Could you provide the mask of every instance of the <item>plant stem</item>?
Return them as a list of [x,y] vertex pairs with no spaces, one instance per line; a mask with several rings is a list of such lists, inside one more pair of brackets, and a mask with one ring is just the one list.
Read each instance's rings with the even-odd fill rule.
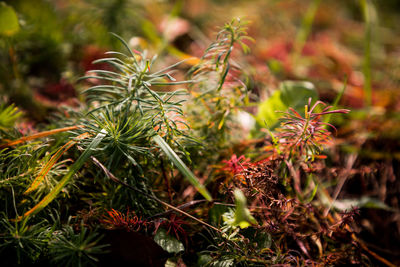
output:
[[160,165],[162,173],[167,189],[169,200],[172,204],[172,197],[170,185],[169,180],[167,176],[164,164],[164,162],[161,158]]
[[109,178],[113,181],[126,187],[138,193],[146,195],[148,197],[153,199],[161,204],[165,206],[194,220],[197,222],[202,224],[218,232],[221,232],[221,230],[197,218],[185,212],[180,209],[169,204],[161,200],[156,197],[134,187],[122,181],[116,177],[103,165],[94,157],[92,155],[91,158],[95,164],[101,168],[104,172],[108,178]]
[[372,15],[373,7],[374,9],[372,2],[369,0],[360,0],[360,4],[364,19],[365,25],[364,48],[364,60],[363,65],[364,83],[365,103],[368,108],[372,105],[372,95],[371,62],[371,55],[372,33],[372,26],[374,22],[374,19]]
[[312,26],[314,21],[315,15],[317,11],[320,4],[321,0],[312,0],[314,1],[310,4],[302,21],[301,27],[299,31],[296,36],[296,38],[294,44],[293,54],[292,56],[293,62],[295,65],[298,59],[298,58],[301,54],[305,44],[311,31]]

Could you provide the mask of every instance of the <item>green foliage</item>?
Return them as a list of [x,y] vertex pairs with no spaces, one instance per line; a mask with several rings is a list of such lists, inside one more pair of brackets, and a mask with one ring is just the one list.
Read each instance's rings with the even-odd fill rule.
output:
[[19,109],[12,104],[7,106],[5,105],[0,105],[0,130],[4,130],[5,129],[10,128],[15,125],[16,120],[23,115],[22,114],[19,110],[17,110]]
[[[279,120],[282,116],[278,111],[285,112],[290,107],[298,112],[302,112],[309,98],[315,99],[319,98],[318,97],[316,90],[313,84],[309,82],[286,81],[280,83],[279,89],[272,94],[269,98],[260,104],[256,118],[257,124],[257,129],[266,125],[269,129],[274,129],[279,125]],[[253,132],[256,134],[256,131]]]
[[37,260],[42,252],[51,232],[46,227],[46,222],[44,221],[35,223],[31,225],[27,225],[26,222],[10,222],[8,216],[3,211],[0,223],[1,234],[0,237],[0,251],[1,255],[7,255],[7,257],[3,257],[3,264],[8,264],[13,265],[17,263],[18,265],[29,264]]
[[19,30],[20,28],[17,15],[13,8],[9,6],[3,2],[1,2],[0,5],[0,35],[7,36],[12,36],[16,34]]
[[176,154],[160,136],[156,135],[153,139],[155,141],[168,157],[180,171],[184,174],[187,179],[205,198],[210,201],[213,200],[211,196],[205,188],[198,180],[192,172],[186,166],[180,159]]
[[376,11],[374,6],[373,1],[367,0],[359,0],[360,8],[364,18],[366,28],[364,35],[364,53],[363,72],[365,79],[364,85],[365,99],[365,103],[369,108],[372,103],[372,82],[371,61],[371,56],[372,50],[371,52],[373,41],[373,33],[374,27],[377,23]]
[[223,217],[226,224],[227,224],[234,228],[238,226],[242,229],[257,224],[257,222],[248,209],[246,203],[247,202],[246,198],[242,192],[238,189],[235,189],[234,193],[236,206],[233,216],[230,216],[229,213],[227,214]]
[[83,165],[87,161],[91,155],[93,148],[94,150],[105,136],[105,131],[99,132],[96,136],[85,151],[81,155],[77,160],[70,168],[69,170],[60,181],[49,194],[48,194],[38,203],[31,209],[29,211],[25,212],[24,217],[28,218],[28,217],[33,215],[39,212],[44,208],[57,197],[57,196],[61,191],[70,181],[73,176]]
[[253,40],[247,34],[246,22],[244,22],[239,19],[235,19],[224,25],[217,35],[216,41],[212,42],[206,50],[199,64],[192,67],[188,73],[188,77],[196,82],[189,85],[191,92],[194,97],[193,102],[189,107],[190,113],[190,123],[192,127],[200,132],[200,136],[207,142],[209,148],[219,149],[226,145],[227,141],[232,141],[233,137],[229,131],[236,126],[233,120],[235,114],[239,107],[248,103],[248,94],[246,85],[241,80],[241,68],[237,63],[233,63],[232,55],[235,45],[240,45],[244,52],[248,52],[249,48],[244,41]]
[[[0,200],[2,203],[3,211],[10,215],[10,212],[15,210],[15,202],[24,200],[23,193],[32,181],[41,166],[41,160],[49,149],[49,145],[45,142],[44,143],[38,142],[32,142],[27,144],[18,146],[14,149],[5,148],[0,150]],[[58,165],[49,176],[46,182],[51,187],[47,188],[41,188],[35,197],[39,197],[44,193],[48,193],[48,191],[55,182],[52,177],[57,176],[57,172],[63,167]],[[25,201],[17,209],[22,210],[27,206],[29,202]],[[37,201],[37,198],[33,197],[31,201]],[[16,137],[13,134],[11,136]]]
[[301,26],[297,34],[295,41],[295,46],[293,58],[294,58],[294,62],[296,63],[297,58],[301,53],[308,38],[311,31],[311,30],[316,13],[320,4],[321,0],[313,0],[308,7],[305,15],[301,24]]
[[[90,120],[86,120],[81,123],[86,127],[81,131],[88,131],[93,137],[103,130],[105,135],[102,141],[96,149],[97,154],[107,155],[105,159],[107,163],[106,165],[112,170],[120,164],[122,158],[126,158],[142,173],[142,169],[135,159],[142,154],[150,154],[149,144],[153,128],[152,128],[148,118],[141,117],[137,114],[130,117],[112,107],[108,107],[96,116],[90,113]],[[90,137],[88,140],[84,140],[81,142],[82,146],[87,147],[90,143]]]
[[[152,144],[148,142],[151,138],[166,155],[207,200],[211,200],[211,196],[189,169],[170,147],[175,147],[188,157],[185,147],[181,142],[193,142],[193,138],[186,134],[187,124],[182,120],[183,112],[180,104],[185,100],[176,98],[185,95],[182,91],[164,91],[152,89],[161,86],[165,87],[190,83],[191,81],[177,81],[169,74],[180,62],[158,71],[151,72],[156,57],[148,59],[145,52],[141,53],[130,49],[124,40],[116,36],[123,44],[128,51],[128,55],[117,52],[107,52],[115,57],[100,59],[96,63],[105,62],[112,66],[117,72],[105,70],[95,70],[91,72],[97,75],[84,77],[84,79],[98,79],[102,81],[103,85],[96,85],[86,90],[89,101],[96,101],[100,106],[88,111],[94,121],[88,128],[96,132],[103,130],[106,134],[105,142],[110,142],[103,148],[107,149],[111,145],[113,159],[118,158],[114,164],[118,163],[121,153],[137,168],[142,169],[131,152],[145,152]],[[116,115],[120,117],[117,119],[111,117]],[[136,120],[135,124],[129,123]],[[102,118],[101,122],[98,118]]]
[[[3,100],[14,105],[0,104],[0,199],[4,211],[0,223],[0,255],[7,265],[47,264],[72,266],[101,265],[100,255],[114,257],[114,245],[127,247],[129,256],[135,257],[130,249],[132,244],[150,249],[139,240],[129,240],[129,234],[146,235],[174,257],[167,264],[209,266],[311,266],[363,265],[368,251],[352,229],[358,212],[352,206],[394,213],[398,211],[377,200],[370,188],[379,184],[379,198],[384,199],[386,184],[393,184],[398,170],[395,166],[397,153],[391,153],[388,161],[358,169],[368,155],[362,155],[354,162],[346,158],[347,140],[341,139],[344,145],[332,143],[330,116],[336,113],[348,113],[348,109],[336,109],[340,104],[358,102],[354,95],[364,85],[366,104],[380,107],[367,110],[378,114],[399,108],[394,101],[374,92],[372,102],[372,87],[396,86],[397,79],[386,83],[385,75],[396,77],[397,73],[372,75],[371,44],[374,7],[366,0],[360,2],[366,16],[364,77],[358,77],[358,59],[330,39],[339,38],[352,43],[351,36],[326,35],[324,29],[329,26],[329,13],[316,13],[327,3],[319,0],[311,0],[308,11],[302,6],[295,10],[294,21],[298,22],[300,12],[306,14],[296,40],[289,40],[291,31],[282,31],[284,36],[274,36],[275,26],[267,23],[279,5],[273,1],[257,1],[268,13],[251,15],[255,22],[248,30],[252,33],[263,32],[260,42],[255,44],[255,55],[246,55],[253,40],[247,36],[247,22],[235,19],[221,27],[201,58],[193,57],[207,43],[202,15],[186,14],[187,9],[217,4],[220,10],[230,10],[231,1],[175,1],[171,12],[171,1],[102,0],[68,1],[62,2],[18,0],[0,4],[0,45],[0,91],[6,93]],[[338,178],[345,181],[347,177],[361,179],[371,196],[357,199],[327,199]],[[330,107],[319,101],[315,83],[324,101],[331,102],[342,79],[342,73],[349,73],[349,89],[344,95],[344,88]],[[354,153],[373,146],[363,130],[361,135],[351,136],[350,141]],[[250,140],[240,116],[244,112],[255,115],[257,123]],[[78,99],[58,99],[58,94],[66,89],[65,84],[84,94]],[[109,254],[100,234],[99,226],[119,229],[113,233],[107,231],[107,242],[113,243]],[[65,104],[69,106],[56,115],[56,120],[45,118],[45,111],[53,111]],[[66,127],[71,131],[49,137],[48,129]],[[328,143],[335,145],[334,154],[322,153]],[[22,113],[36,119],[16,124]],[[300,73],[310,75],[309,81],[279,81],[285,79],[301,80]],[[266,88],[275,88],[278,83],[278,89],[265,101]],[[127,42],[115,34],[110,38],[109,29],[131,39]],[[359,121],[374,127],[366,113]],[[73,84],[84,70],[81,84]],[[114,49],[102,55],[107,44]],[[277,22],[284,29],[286,17]],[[71,221],[70,217],[82,222],[80,226]],[[51,220],[53,207],[58,218]],[[95,59],[96,70],[88,63]],[[174,58],[187,59],[173,64]],[[385,180],[375,182],[381,173]],[[383,49],[393,46],[389,41]],[[339,195],[342,184],[335,191]]]
[[106,248],[109,245],[98,245],[99,241],[103,238],[94,231],[89,232],[88,229],[82,226],[80,232],[76,233],[71,225],[66,225],[61,230],[53,232],[52,239],[49,244],[49,255],[53,264],[64,266],[96,266],[98,262],[96,255],[107,253]]
[[358,199],[343,199],[334,201],[332,205],[335,208],[342,211],[346,211],[350,210],[355,207],[363,208],[376,209],[380,209],[390,211],[394,211],[394,209],[390,207],[380,200],[365,196]]
[[166,251],[169,253],[178,253],[184,251],[185,249],[182,243],[174,237],[168,234],[166,230],[162,228],[159,228],[155,236],[154,237],[154,241],[159,245]]

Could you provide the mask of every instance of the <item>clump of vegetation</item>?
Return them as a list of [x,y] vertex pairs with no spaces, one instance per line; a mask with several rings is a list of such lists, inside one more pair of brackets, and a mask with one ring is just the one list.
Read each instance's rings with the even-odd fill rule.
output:
[[[161,33],[141,12],[135,13],[138,24],[123,25],[119,19],[128,14],[123,9],[136,1],[116,1],[108,6],[103,3],[95,8],[108,10],[106,22],[99,23],[99,32],[85,36],[92,42],[102,40],[114,49],[86,48],[80,66],[67,50],[81,46],[87,41],[75,39],[69,48],[62,45],[62,28],[56,25],[25,28],[21,20],[34,20],[37,9],[21,0],[13,6],[1,3],[0,14],[6,15],[11,23],[7,27],[0,18],[1,47],[6,48],[0,55],[12,64],[11,72],[4,69],[0,91],[5,92],[0,108],[0,200],[3,204],[0,214],[0,254],[6,265],[94,266],[125,265],[150,266],[284,266],[393,265],[386,257],[396,260],[396,255],[385,250],[380,251],[363,239],[371,238],[364,229],[373,230],[363,216],[371,209],[398,215],[396,197],[392,195],[393,208],[384,203],[385,192],[379,191],[382,202],[372,197],[350,198],[352,190],[345,187],[349,179],[359,179],[364,187],[370,188],[379,174],[395,184],[397,170],[382,164],[373,169],[362,156],[362,150],[374,147],[367,135],[357,140],[346,120],[356,120],[352,114],[359,112],[356,107],[345,108],[339,104],[349,100],[345,93],[346,86],[354,86],[356,77],[349,77],[333,97],[311,82],[312,78],[303,77],[306,68],[310,73],[325,73],[317,60],[303,63],[308,56],[321,56],[342,60],[331,50],[322,56],[310,48],[308,40],[320,1],[311,1],[294,44],[251,55],[250,47],[258,43],[247,32],[255,31],[246,20],[234,19],[220,28],[214,39],[197,54],[179,47],[182,38],[190,38],[184,20],[174,17],[182,6],[176,3],[173,15],[160,25]],[[41,58],[29,58],[33,50],[22,57],[20,51],[30,38],[44,33],[53,33],[40,45],[53,47],[47,53],[62,54],[54,64]],[[365,51],[365,105],[372,113],[373,103],[369,47]],[[109,27],[126,37],[130,27],[143,30],[143,37],[126,39],[116,34],[105,34]],[[364,42],[372,43],[373,18],[364,15],[368,27]],[[42,1],[41,6],[48,19],[57,21],[49,3]],[[272,78],[268,81],[259,77],[257,67],[268,71]],[[50,69],[56,70],[70,66],[67,72],[46,75]],[[365,0],[360,7],[365,13],[374,5]],[[95,5],[81,6],[76,2],[77,14]],[[261,68],[258,58],[271,54]],[[71,27],[77,21],[63,21]],[[265,87],[275,88],[266,95]],[[138,10],[147,4],[135,4]],[[368,126],[373,129],[374,117]],[[37,108],[37,115],[29,114]],[[36,63],[44,68],[35,69]]]

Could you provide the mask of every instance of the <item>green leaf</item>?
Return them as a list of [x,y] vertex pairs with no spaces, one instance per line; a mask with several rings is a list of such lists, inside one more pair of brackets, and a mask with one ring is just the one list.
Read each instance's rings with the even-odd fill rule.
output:
[[0,35],[7,36],[11,36],[15,34],[19,31],[20,27],[18,22],[18,18],[16,13],[12,7],[7,5],[3,2],[1,3],[0,4]]
[[219,260],[215,262],[214,262],[212,266],[215,267],[230,267],[235,266],[235,264],[234,259],[222,259],[224,260]]
[[363,208],[380,209],[386,210],[388,211],[392,211],[396,210],[388,206],[383,202],[377,199],[372,198],[365,196],[358,199],[345,199],[337,200],[333,203],[333,207],[339,210],[349,210],[353,207]]
[[[22,113],[18,110],[19,109],[13,105],[15,104],[8,105],[10,106],[2,105],[0,107],[0,129],[4,129],[11,128],[15,123],[18,118],[22,116]],[[1,17],[0,19],[1,21]]]
[[203,197],[210,201],[213,199],[205,187],[200,182],[197,178],[184,163],[172,149],[164,140],[161,136],[157,135],[156,134],[153,138],[153,139],[157,144],[164,152],[167,156],[180,171],[186,178],[199,192],[199,193],[203,195]]
[[275,111],[280,111],[285,112],[290,107],[294,109],[299,113],[303,113],[304,107],[308,102],[309,98],[315,99],[319,98],[317,92],[313,84],[309,82],[293,81],[285,81],[280,84],[279,90],[275,91],[270,98],[259,104],[258,108],[258,112],[256,117],[257,127],[264,127],[266,123],[269,129],[273,129],[277,127],[279,120],[282,116],[282,114]]
[[[344,94],[344,92],[347,86],[347,77],[345,77],[345,80],[344,80],[342,89],[339,92],[334,101],[331,105],[333,110],[337,109],[337,107],[339,103],[340,100]],[[330,121],[332,114],[327,114],[324,119],[323,122],[328,123],[332,122]]]
[[253,225],[258,223],[257,222],[253,216],[251,215],[249,210],[247,207],[247,200],[243,193],[243,192],[238,189],[235,189],[234,193],[236,206],[233,219],[225,220],[228,224],[234,227],[238,226],[243,229],[248,227],[253,224]]
[[208,215],[209,217],[210,222],[214,225],[219,226],[222,222],[222,215],[227,212],[228,212],[230,208],[224,205],[214,205],[209,211]]
[[92,153],[93,149],[97,147],[103,138],[105,137],[106,131],[103,129],[93,140],[88,147],[70,168],[68,172],[49,194],[45,196],[42,200],[31,209],[24,214],[26,218],[33,215],[37,213],[47,206],[50,202],[54,200],[61,191],[68,183],[75,173],[80,169],[90,156]]
[[184,251],[184,247],[182,243],[178,240],[167,233],[165,229],[159,228],[154,238],[154,241],[166,251],[170,253],[180,253],[178,252]]
[[197,265],[198,266],[209,266],[209,265],[214,259],[208,254],[201,254],[198,256]]

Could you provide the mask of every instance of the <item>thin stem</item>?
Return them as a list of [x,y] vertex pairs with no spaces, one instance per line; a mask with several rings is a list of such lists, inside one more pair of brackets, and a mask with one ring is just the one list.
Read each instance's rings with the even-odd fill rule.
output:
[[[180,205],[177,207],[175,208],[181,209],[179,210],[185,209],[191,206],[206,202],[208,200],[203,199],[201,200],[197,200],[191,201],[187,203]],[[153,215],[150,217],[146,218],[146,220],[152,220],[154,218],[158,217],[165,216],[173,212],[173,210],[167,210],[167,211]]]
[[171,209],[172,210],[182,214],[196,221],[197,222],[202,224],[218,232],[222,232],[221,230],[197,218],[161,200],[156,197],[134,187],[122,181],[116,177],[103,165],[93,156],[91,156],[92,161],[99,167],[103,170],[107,177],[111,179],[111,180],[128,188],[132,190],[141,194],[143,194],[150,198],[151,198],[163,205]]
[[351,154],[348,159],[347,161],[346,168],[340,176],[339,179],[338,183],[336,187],[332,198],[330,204],[324,211],[323,216],[326,217],[340,193],[342,188],[350,174],[351,170],[352,169],[356,159],[357,159],[357,154]]
[[373,18],[372,13],[373,5],[370,0],[360,0],[361,10],[363,14],[365,23],[364,51],[363,73],[365,81],[364,82],[365,102],[368,108],[372,103],[372,91],[371,56],[372,32]]
[[162,158],[161,161],[160,165],[162,173],[167,189],[169,200],[171,203],[172,201],[172,197],[170,185],[169,180],[167,176],[164,164],[164,160]]
[[296,37],[294,45],[293,56],[293,62],[296,64],[298,58],[301,54],[305,44],[311,31],[311,29],[315,16],[320,4],[321,0],[313,0],[313,1],[309,6],[304,17],[302,22],[301,27]]

